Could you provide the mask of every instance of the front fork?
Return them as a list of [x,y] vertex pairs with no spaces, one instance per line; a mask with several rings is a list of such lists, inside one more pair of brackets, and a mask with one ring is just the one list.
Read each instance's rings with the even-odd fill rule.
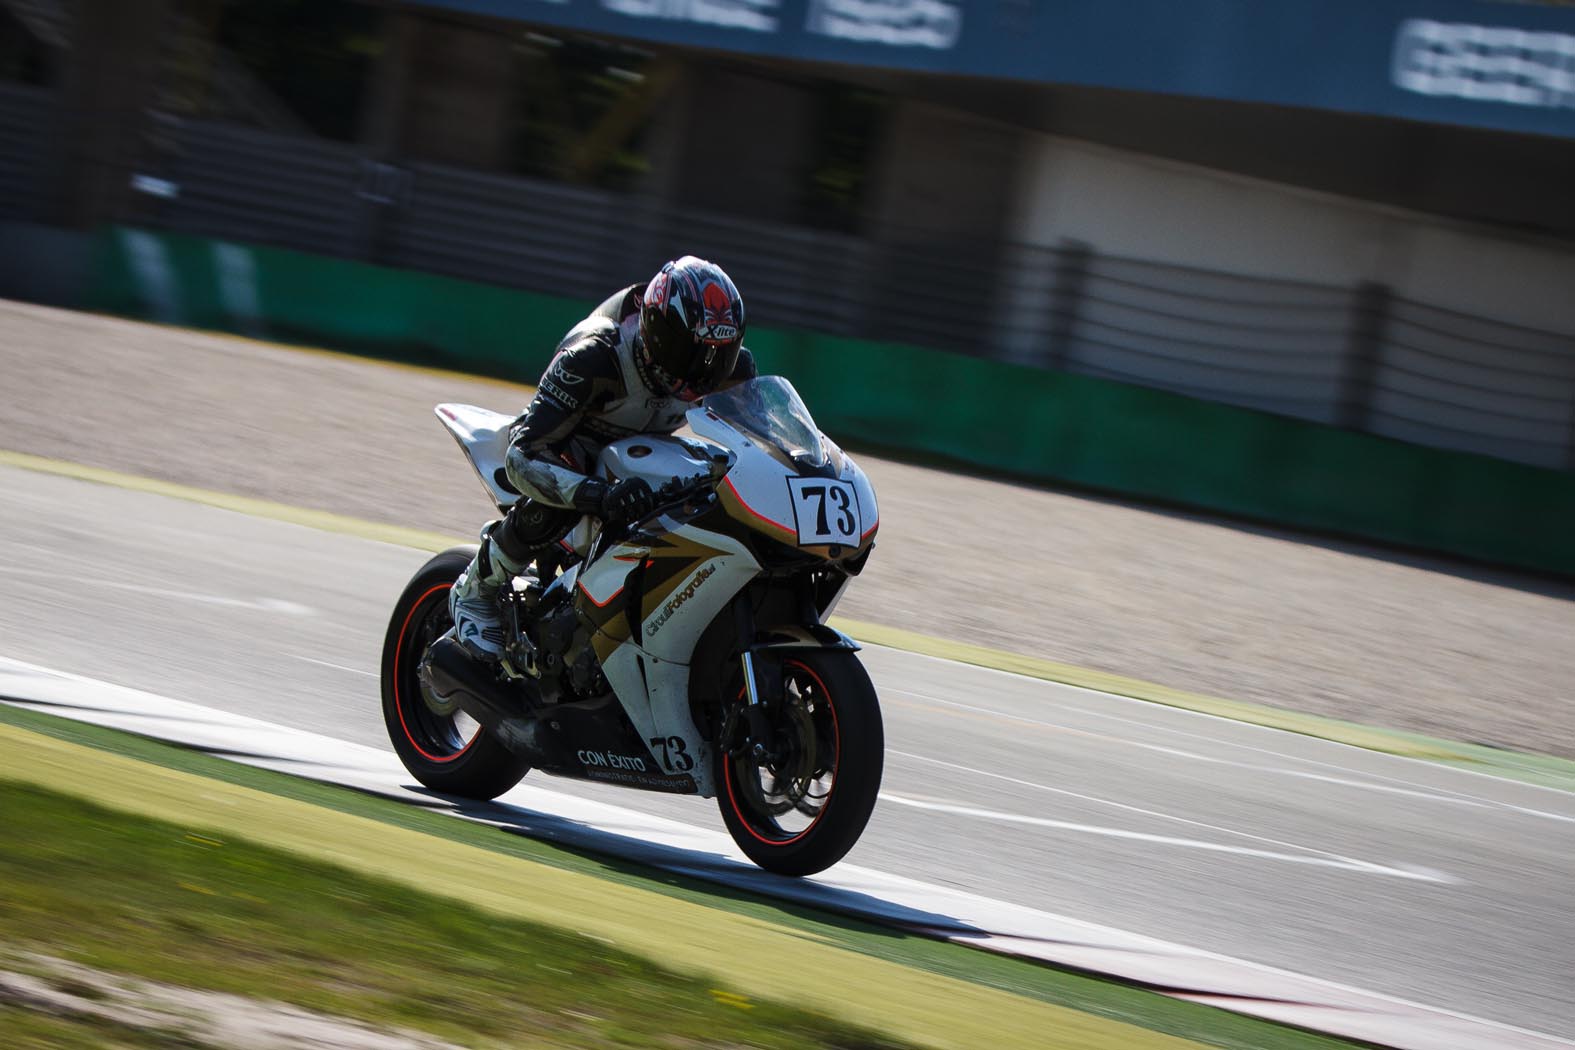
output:
[[746,590],[734,600],[735,629],[739,644],[742,679],[744,683],[745,701],[741,711],[744,739],[736,740],[738,722],[728,720],[735,728],[724,742],[729,754],[737,755],[746,750],[756,761],[769,761],[774,757],[770,743],[772,736],[768,714],[781,700],[782,684],[779,659],[773,653],[757,651],[755,623]]
[[783,667],[784,655],[796,650],[822,649],[856,651],[860,648],[852,639],[821,622],[812,587],[800,587],[796,623],[767,625],[765,632],[756,624],[748,589],[738,594],[733,603],[734,626],[744,687],[744,703],[728,706],[720,742],[727,754],[737,757],[747,754],[757,761],[774,762],[781,757],[774,726],[780,726],[785,694]]

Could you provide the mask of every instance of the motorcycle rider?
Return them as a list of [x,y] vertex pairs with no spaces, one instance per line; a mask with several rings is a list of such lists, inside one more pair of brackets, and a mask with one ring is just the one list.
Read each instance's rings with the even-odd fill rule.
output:
[[727,273],[710,262],[688,255],[665,264],[645,287],[636,284],[615,293],[566,334],[540,380],[535,398],[511,426],[505,468],[509,481],[523,496],[502,519],[483,527],[478,553],[449,592],[454,627],[450,635],[473,661],[494,662],[501,657],[506,640],[498,599],[501,588],[552,549],[586,513],[614,523],[635,521],[654,508],[655,494],[643,479],[631,478],[615,483],[589,476],[600,450],[612,441],[639,434],[670,434],[683,424],[689,404],[707,393],[755,377],[753,356],[742,345],[745,323],[742,299]]

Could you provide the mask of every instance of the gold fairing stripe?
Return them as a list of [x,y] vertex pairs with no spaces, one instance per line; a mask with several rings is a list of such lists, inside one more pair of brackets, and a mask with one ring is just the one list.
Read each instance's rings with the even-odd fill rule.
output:
[[[644,573],[644,592],[639,622],[640,626],[693,578],[703,565],[727,552],[675,533],[667,533],[650,541]],[[592,644],[599,661],[604,662],[622,645],[632,641],[626,612],[627,592],[603,609],[599,609],[579,595],[582,612],[591,617],[595,628]]]

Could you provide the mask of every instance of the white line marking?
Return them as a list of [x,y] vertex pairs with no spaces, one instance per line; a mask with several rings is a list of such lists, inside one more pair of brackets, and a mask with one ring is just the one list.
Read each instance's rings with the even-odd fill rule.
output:
[[[1454,789],[1417,784],[1411,781],[1264,748],[1081,707],[1077,714],[1198,740],[1213,744],[1348,773],[1386,783],[1375,783],[1293,769],[1236,761],[1124,738],[1110,738],[1129,745],[1209,763],[1223,764],[1245,769],[1316,780],[1417,797],[1439,802],[1509,810],[1546,819],[1575,823],[1575,817],[1468,794]],[[1048,728],[1078,731],[1078,727],[929,695],[904,688],[895,688],[889,691],[924,701]],[[1500,777],[1491,777],[1503,784],[1536,787]],[[1359,749],[1369,755],[1397,758],[1406,757]],[[1455,767],[1428,763],[1433,768],[1466,772]],[[1127,698],[1085,690],[1101,697]],[[1249,725],[1228,719],[1219,719],[1230,724]],[[1326,743],[1337,743],[1308,736]]]
[[1452,883],[1460,880],[1428,869],[1395,867],[1332,855],[1324,856],[1285,853],[1213,842],[1147,833],[1096,825],[1009,813],[958,804],[912,798],[881,792],[881,801],[927,810],[1002,822],[1028,825],[1116,838],[1316,866],[1423,881]]
[[[295,615],[310,615],[315,611],[307,606],[281,599],[263,598],[252,600],[154,587],[110,578],[99,577],[91,581],[92,587],[104,587],[197,603]],[[54,579],[59,576],[56,572],[13,566],[0,566],[0,572],[12,575]]]
[[296,654],[292,654],[296,659],[334,669],[375,678],[380,677],[379,673],[359,668],[351,667]]
[[[1073,798],[1118,809],[1270,845],[1298,851],[1337,862],[1338,866],[1382,870],[1389,872],[1404,869],[1389,868],[1329,851],[1226,827],[1021,779],[893,749],[888,747],[887,754],[975,775],[1004,781],[1019,786]],[[1460,883],[1462,879],[1443,873],[1432,873],[1422,876],[1407,872],[1406,877],[1422,878],[1426,881]],[[1122,837],[1140,838],[1139,833],[1131,833]],[[1084,828],[1093,826],[1077,825]],[[1158,841],[1164,837],[1154,837]],[[1185,840],[1166,840],[1176,842]]]
[[[1002,676],[1036,687],[1062,688],[1106,700],[1111,700],[1139,706],[1147,711],[1208,720],[1264,733],[1284,735],[1291,731],[1229,717],[1028,675],[908,650],[866,643],[866,647],[937,662],[959,670],[969,670]],[[1564,788],[1509,778],[1493,773],[1432,760],[1380,751],[1322,737],[1300,734],[1292,734],[1332,747],[1357,752],[1362,755],[1422,765],[1432,770],[1450,772],[1489,779],[1502,784],[1559,794],[1567,798],[1575,794],[1575,785]],[[1080,707],[1082,713],[1218,743],[1351,772],[1347,767],[1192,733],[1155,722],[1130,719]],[[1547,776],[1561,775],[1519,764],[1507,763],[1525,771]],[[1377,774],[1368,774],[1400,783],[1415,783]]]
[[[1374,782],[1223,758],[1147,742],[1114,736],[1105,738],[1115,743],[1200,762],[1307,779],[1455,804],[1482,807],[1497,805],[1443,789],[1437,790],[1400,787]],[[1079,733],[1089,732],[1073,725],[1028,717],[933,696],[898,687],[890,691],[926,702],[990,715],[1030,725]],[[1134,724],[1134,720],[1119,719]]]

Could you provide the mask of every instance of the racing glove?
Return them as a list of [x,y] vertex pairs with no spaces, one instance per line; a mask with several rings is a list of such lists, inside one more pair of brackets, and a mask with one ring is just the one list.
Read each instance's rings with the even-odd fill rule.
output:
[[627,478],[610,486],[596,479],[591,479],[581,485],[575,496],[575,507],[583,512],[595,514],[608,523],[626,523],[636,521],[654,509],[656,502],[655,494],[647,482],[640,478]]

